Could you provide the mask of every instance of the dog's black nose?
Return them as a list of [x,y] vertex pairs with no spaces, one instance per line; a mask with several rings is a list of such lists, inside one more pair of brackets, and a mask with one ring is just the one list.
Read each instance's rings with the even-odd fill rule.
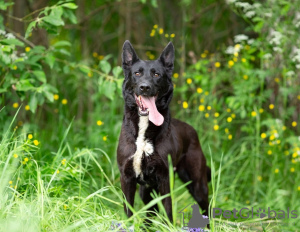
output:
[[141,84],[139,87],[142,92],[145,93],[149,91],[150,91],[151,87],[149,85],[145,84]]

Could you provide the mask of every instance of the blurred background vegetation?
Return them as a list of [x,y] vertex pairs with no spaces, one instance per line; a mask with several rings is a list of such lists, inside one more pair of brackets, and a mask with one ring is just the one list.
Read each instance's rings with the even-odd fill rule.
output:
[[[151,0],[103,1],[0,0],[0,140],[0,224],[11,231],[20,231],[25,225],[33,231],[82,230],[106,231],[121,225],[124,229],[134,224],[137,232],[145,215],[138,211],[134,219],[126,220],[122,207],[122,199],[116,162],[116,147],[122,121],[123,103],[121,92],[123,76],[120,66],[122,46],[125,40],[129,39],[142,59],[156,59],[167,43],[172,40],[177,51],[173,79],[175,90],[171,107],[173,116],[181,119],[196,127],[209,165],[216,168],[213,174],[215,181],[210,186],[211,206],[226,209],[249,207],[278,210],[299,209],[300,179],[299,169],[300,141],[299,132],[300,94],[300,41],[299,37],[300,19],[300,1],[270,0],[259,1],[215,0],[198,1],[194,0],[167,1]],[[288,220],[288,225],[283,225],[279,219],[258,219],[260,225],[254,229],[278,230],[299,228],[299,221]],[[251,226],[246,224],[230,226],[221,218],[215,220],[212,228],[217,231],[248,230]],[[180,189],[175,194],[174,209],[178,211],[193,201],[187,191]],[[162,216],[154,221],[153,230],[169,231]],[[176,214],[174,229],[182,226],[181,216]],[[137,197],[137,210],[143,205]],[[176,180],[176,187],[180,187],[180,181]],[[243,221],[232,217],[232,221]]]

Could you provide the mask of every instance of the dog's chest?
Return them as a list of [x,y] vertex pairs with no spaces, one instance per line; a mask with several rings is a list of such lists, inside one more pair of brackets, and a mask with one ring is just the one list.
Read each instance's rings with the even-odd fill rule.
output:
[[143,176],[142,167],[142,160],[144,155],[147,157],[153,154],[154,150],[153,144],[148,140],[146,139],[145,134],[147,129],[149,125],[149,120],[148,116],[140,116],[139,118],[138,131],[138,136],[136,140],[136,151],[134,155],[133,156],[133,168],[137,178],[138,176],[142,177]]

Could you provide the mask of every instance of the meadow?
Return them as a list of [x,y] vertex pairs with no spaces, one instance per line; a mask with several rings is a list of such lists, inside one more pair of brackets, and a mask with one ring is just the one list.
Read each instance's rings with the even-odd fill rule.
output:
[[[120,59],[121,48],[125,39],[130,39],[141,58],[155,60],[168,41],[172,41],[176,49],[176,61],[173,76],[174,94],[171,106],[172,116],[185,121],[196,128],[208,163],[212,170],[212,180],[209,185],[211,214],[210,219],[211,231],[299,231],[300,203],[300,127],[300,40],[298,34],[300,23],[299,2],[278,0],[276,5],[270,0],[254,2],[229,0],[221,3],[211,0],[206,4],[195,1],[180,1],[170,9],[167,1],[84,1],[40,1],[41,5],[30,2],[25,6],[19,2],[0,0],[0,132],[0,231],[144,231],[182,231],[183,223],[181,210],[194,202],[184,185],[176,175],[171,177],[174,223],[167,221],[161,202],[165,196],[158,196],[146,206],[141,202],[137,191],[134,217],[127,219],[123,210],[123,198],[120,186],[120,176],[116,161],[116,148],[122,122],[124,104],[121,91],[123,76]],[[160,211],[153,219],[151,227],[143,228],[147,209],[154,203],[159,203]],[[213,218],[213,208],[229,210],[253,209],[254,217],[245,210],[237,217],[220,215]],[[297,210],[297,217],[293,218],[287,211]],[[131,13],[141,12],[135,20]],[[144,27],[140,28],[136,21],[142,22]],[[185,221],[190,215],[185,210]],[[21,8],[27,9],[20,15]]]

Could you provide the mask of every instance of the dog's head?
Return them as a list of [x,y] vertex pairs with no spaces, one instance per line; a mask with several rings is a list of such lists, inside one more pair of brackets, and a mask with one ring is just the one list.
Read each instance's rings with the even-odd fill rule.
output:
[[168,106],[171,100],[173,91],[173,85],[171,80],[174,64],[174,47],[171,42],[167,45],[158,59],[151,61],[147,61],[139,59],[134,49],[128,39],[123,46],[122,62],[125,78],[123,85],[123,95],[126,105],[131,109],[136,111],[141,116],[145,116],[149,115],[149,120],[157,126],[159,126],[163,123],[164,119],[160,112],[164,111]]

